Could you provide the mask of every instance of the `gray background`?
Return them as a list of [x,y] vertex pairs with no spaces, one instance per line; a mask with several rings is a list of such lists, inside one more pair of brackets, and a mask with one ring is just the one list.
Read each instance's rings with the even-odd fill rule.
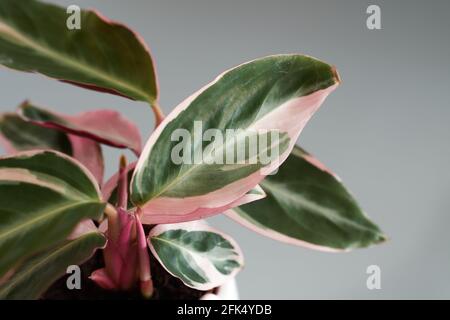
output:
[[[341,87],[331,95],[300,137],[301,144],[339,174],[370,215],[392,239],[378,247],[341,254],[322,253],[278,243],[255,234],[219,216],[213,221],[238,240],[246,256],[246,269],[238,276],[241,298],[283,298],[298,299],[321,298],[450,298],[450,200],[449,193],[450,81],[449,1],[359,1],[311,0],[307,1],[267,0],[153,0],[149,1],[89,0],[54,0],[55,3],[97,8],[107,16],[126,23],[141,33],[150,46],[156,60],[161,90],[161,104],[167,112],[186,97],[226,69],[245,61],[270,54],[299,52],[318,57],[337,66],[343,80]],[[97,108],[111,108],[122,111],[139,124],[145,138],[153,127],[152,113],[146,105],[110,95],[97,93],[49,80],[41,76],[24,74],[2,69],[0,73],[1,102],[0,111],[11,110],[27,97],[38,104],[70,113]],[[369,4],[379,4],[382,11],[382,30],[370,31],[365,27],[366,9]],[[366,267],[372,264],[380,265],[382,272],[382,289],[370,291],[366,287]],[[118,152],[107,148],[108,173],[112,173]]]

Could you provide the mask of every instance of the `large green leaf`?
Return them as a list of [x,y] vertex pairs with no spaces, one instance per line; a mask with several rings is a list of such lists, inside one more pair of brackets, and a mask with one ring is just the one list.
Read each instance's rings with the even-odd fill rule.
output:
[[268,177],[260,183],[261,188],[265,191],[266,195],[264,199],[241,206],[227,212],[227,215],[253,230],[276,240],[326,251],[347,250],[360,247],[364,247],[384,241],[386,237],[375,224],[368,219],[353,197],[346,189],[340,180],[318,161],[299,147],[295,147],[292,153],[276,174]]
[[[335,69],[330,65],[310,57],[295,54],[270,56],[246,63],[227,71],[177,106],[151,135],[137,164],[131,185],[131,199],[154,223],[166,223],[194,220],[221,212],[226,205],[235,201],[256,185],[286,159],[305,125],[324,100],[338,86],[339,78]],[[259,144],[253,154],[247,142],[254,136],[260,141],[269,133],[279,137]],[[183,156],[183,161],[173,160],[181,149]],[[275,155],[267,162],[263,163],[264,154]],[[219,133],[221,138],[207,137],[208,133]],[[238,152],[246,155],[236,162]],[[196,154],[202,155],[195,159]]]
[[49,247],[57,244],[66,238],[80,221],[91,218],[96,219],[101,216],[105,205],[102,201],[97,184],[91,174],[75,160],[60,153],[49,151],[28,151],[0,159],[0,278],[10,269],[18,267],[19,263],[30,255]]
[[243,267],[243,257],[239,247],[233,239],[221,232],[210,227],[202,221],[185,223],[159,225],[152,229],[149,235],[148,242],[151,250],[153,254],[167,271],[184,282],[188,286],[200,290],[209,290],[223,284],[235,276],[238,271]]
[[0,63],[8,67],[23,71],[40,73],[59,80],[82,86],[86,88],[113,93],[137,100],[146,101],[152,104],[157,99],[157,87],[153,63],[147,47],[142,41],[139,36],[123,25],[106,19],[94,11],[82,10],[81,15],[81,29],[69,30],[66,23],[69,17],[65,8],[32,0],[0,0]]
[[101,233],[95,232],[91,232],[81,236],[74,240],[66,241],[59,245],[50,248],[26,260],[0,288],[0,299],[38,299],[44,291],[50,287],[52,283],[60,277],[65,274],[68,266],[73,265],[79,265],[91,257],[95,250],[104,246],[106,242],[106,238]]

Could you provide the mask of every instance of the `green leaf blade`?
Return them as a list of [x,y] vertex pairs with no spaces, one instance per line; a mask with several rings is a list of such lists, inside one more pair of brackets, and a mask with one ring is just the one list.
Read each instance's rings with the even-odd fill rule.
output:
[[62,154],[49,151],[35,151],[19,153],[13,156],[0,159],[0,251],[2,255],[0,262],[0,277],[13,268],[17,267],[21,261],[30,255],[62,241],[69,235],[78,223],[86,219],[98,219],[102,214],[105,205],[101,199],[98,186],[91,174],[77,162]]
[[302,246],[325,251],[339,251],[365,247],[385,241],[386,237],[379,228],[366,215],[338,178],[310,155],[301,149],[296,147],[285,163],[281,166],[276,174],[268,177],[260,183],[261,188],[266,192],[266,198],[234,209],[227,212],[228,216],[255,231],[276,240]]
[[203,222],[169,224],[156,226],[149,234],[148,243],[153,254],[167,271],[184,282],[188,286],[200,290],[208,290],[220,286],[233,277],[240,271],[243,266],[243,257],[239,247],[233,239],[217,230],[210,227]]
[[[136,166],[131,185],[131,200],[156,223],[168,223],[194,220],[221,213],[216,209],[233,202],[255,186],[287,158],[303,128],[328,95],[338,86],[340,80],[333,66],[313,58],[301,55],[289,54],[270,56],[248,62],[226,71],[210,83],[179,104],[153,133],[148,141]],[[234,151],[242,147],[240,143],[255,136],[259,142],[264,135],[262,131],[268,134],[278,134],[278,139],[255,149],[256,156],[250,157],[248,144],[243,146],[246,157],[238,162],[229,161],[226,157],[229,153],[236,155]],[[219,143],[204,139],[198,142],[198,135],[206,134],[210,129],[220,133]],[[180,145],[184,145],[183,154],[191,154],[180,162],[174,161],[172,155],[174,150],[181,150]],[[266,163],[261,162],[265,151],[276,156]],[[227,139],[228,130],[235,130],[230,143]],[[193,158],[196,153],[204,157],[198,161]],[[212,164],[204,159],[215,159]],[[159,216],[154,212],[162,212]],[[256,163],[250,160],[257,159]]]
[[107,20],[94,11],[82,10],[81,15],[81,30],[69,30],[65,24],[69,16],[64,8],[31,0],[18,1],[12,0],[2,0],[0,4],[0,62],[7,67],[22,71],[40,73],[53,78],[78,85],[87,88],[121,95],[132,99],[154,103],[157,98],[157,86],[155,72],[152,60],[147,47],[137,35],[121,24]]
[[21,265],[4,284],[0,285],[0,299],[38,299],[51,285],[56,280],[65,273],[68,266],[73,265],[79,265],[91,257],[96,249],[104,247],[106,243],[106,239],[101,233],[91,232],[74,239],[63,243],[36,255],[30,258]]

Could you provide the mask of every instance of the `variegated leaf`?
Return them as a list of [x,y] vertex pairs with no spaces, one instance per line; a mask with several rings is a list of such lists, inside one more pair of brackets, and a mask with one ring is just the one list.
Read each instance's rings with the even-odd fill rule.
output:
[[[295,54],[272,56],[252,61],[227,71],[177,106],[154,132],[147,143],[136,167],[131,185],[131,197],[133,202],[144,214],[143,221],[150,223],[164,223],[188,221],[207,217],[219,213],[243,196],[266,176],[278,167],[288,156],[303,128],[330,92],[334,90],[339,82],[338,75],[332,66],[310,57]],[[263,141],[263,132],[278,134],[278,139],[272,139],[266,144],[259,145],[252,157],[247,145],[239,144],[246,139],[256,136],[259,141]],[[214,142],[202,137],[209,129],[218,131],[224,138],[229,130],[236,130],[236,134],[231,142],[214,138]],[[180,149],[180,144],[189,146],[183,149],[183,159],[180,163],[173,160],[174,151]],[[181,132],[193,135],[192,141],[180,141],[180,136],[172,136]],[[240,149],[244,149],[245,158],[238,162],[234,161]],[[261,160],[266,154],[277,155],[264,164]],[[197,154],[203,155],[199,162],[194,159]],[[184,160],[184,155],[190,153],[186,160],[194,158],[191,162]],[[196,138],[200,135],[200,143]]]
[[29,151],[19,153],[13,156],[0,158],[0,278],[10,270],[19,266],[21,261],[38,252],[55,245],[66,239],[80,222],[86,219],[96,219],[101,216],[105,205],[102,201],[97,183],[88,170],[75,160],[63,154],[51,151]]
[[3,285],[0,285],[0,299],[37,299],[51,286],[53,282],[66,273],[67,268],[71,265],[79,265],[91,257],[96,249],[104,247],[107,239],[99,232],[91,232],[82,235],[72,240],[65,241],[61,244],[50,248],[26,260],[11,276]]
[[209,290],[223,284],[235,276],[238,271],[243,267],[243,256],[236,242],[228,236],[217,230],[210,227],[205,223],[200,221],[187,223],[159,225],[152,229],[149,235],[148,242],[152,253],[169,273],[183,281],[185,285],[200,290]]
[[13,153],[19,151],[38,149],[50,149],[70,155],[72,154],[72,149],[70,141],[66,134],[50,129],[44,128],[31,124],[23,119],[15,113],[7,113],[0,115],[0,135],[2,136],[1,143],[8,153]]
[[26,101],[22,103],[19,109],[19,114],[26,120],[43,127],[57,129],[75,135],[88,138],[104,144],[119,148],[130,148],[135,154],[139,155],[141,151],[141,137],[138,128],[131,122],[125,118],[119,113],[113,110],[104,109],[86,112],[73,116],[60,114],[35,106]]
[[102,183],[104,171],[104,165],[102,151],[98,143],[89,139],[62,132],[52,129],[39,126],[23,119],[23,117],[13,113],[0,114],[0,144],[8,154],[13,154],[19,151],[23,151],[41,149],[48,149],[62,152],[75,158],[88,168],[100,184]]
[[68,28],[67,23],[69,16],[64,8],[33,0],[0,0],[0,63],[10,68],[22,71],[40,73],[53,78],[90,89],[112,93],[130,98],[135,100],[146,101],[152,104],[157,100],[157,84],[152,60],[148,49],[140,37],[122,24],[109,20],[94,11],[86,10],[81,10],[80,29]]
[[278,171],[276,175],[269,176],[259,184],[267,195],[263,200],[241,206],[227,212],[228,216],[255,231],[276,240],[323,251],[341,251],[364,247],[382,242],[387,238],[376,225],[370,221],[351,194],[346,189],[339,178],[329,170],[319,161],[299,147],[295,147],[292,153]]

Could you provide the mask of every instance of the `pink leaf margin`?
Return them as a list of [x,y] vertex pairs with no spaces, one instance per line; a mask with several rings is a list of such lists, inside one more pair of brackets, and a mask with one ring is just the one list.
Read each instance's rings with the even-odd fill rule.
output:
[[[233,207],[236,200],[241,198],[251,189],[264,179],[267,175],[274,171],[287,159],[304,127],[313,115],[317,111],[328,95],[336,89],[340,82],[338,72],[333,68],[335,76],[335,83],[327,88],[315,92],[309,95],[289,100],[270,113],[264,116],[253,124],[249,129],[279,130],[286,132],[290,138],[289,148],[276,161],[241,180],[236,181],[218,190],[199,196],[180,198],[161,197],[153,199],[141,206],[140,210],[144,213],[143,223],[169,223],[191,221],[205,218],[222,212]],[[135,172],[145,164],[146,159],[151,152],[153,147],[166,125],[172,121],[182,112],[202,93],[221,79],[221,78],[233,68],[222,73],[212,82],[206,85],[179,104],[163,121],[156,129],[150,137],[145,146],[141,156],[136,166]],[[137,178],[133,174],[132,183]],[[253,60],[244,64],[253,62]]]

